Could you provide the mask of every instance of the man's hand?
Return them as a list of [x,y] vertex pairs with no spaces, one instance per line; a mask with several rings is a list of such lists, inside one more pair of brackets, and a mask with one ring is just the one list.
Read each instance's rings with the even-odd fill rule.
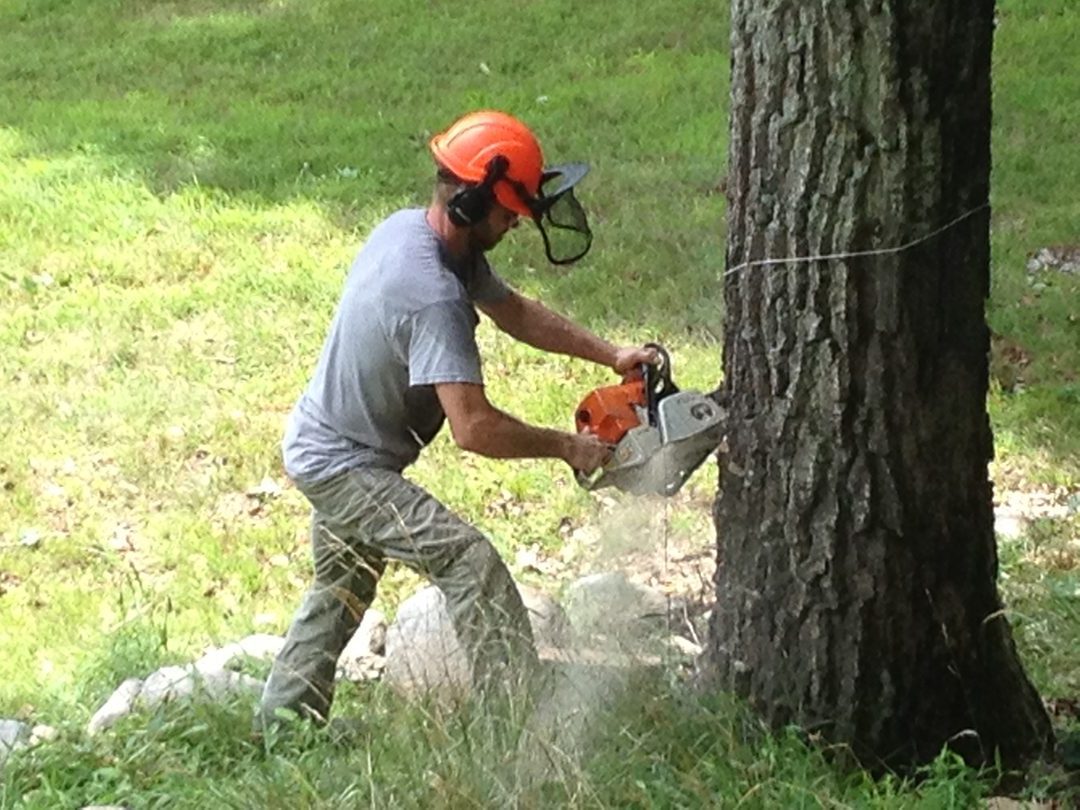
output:
[[588,475],[607,462],[613,449],[596,436],[588,433],[581,434],[566,434],[567,440],[563,458],[575,471]]
[[653,348],[634,346],[617,348],[614,361],[611,366],[615,372],[621,375],[627,375],[636,376],[641,365],[646,364],[655,365],[659,360],[659,353]]

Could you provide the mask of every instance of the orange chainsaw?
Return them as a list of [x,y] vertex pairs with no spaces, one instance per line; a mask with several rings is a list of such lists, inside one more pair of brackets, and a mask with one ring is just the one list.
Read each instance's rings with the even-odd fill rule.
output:
[[718,401],[719,389],[709,394],[681,390],[672,382],[670,357],[664,348],[656,344],[646,344],[658,352],[659,363],[642,365],[639,375],[625,378],[622,384],[597,388],[582,400],[575,413],[576,431],[592,433],[614,447],[610,461],[591,475],[577,474],[579,485],[591,490],[611,486],[634,495],[653,493],[668,496],[675,494],[687,479],[722,442],[724,413]]

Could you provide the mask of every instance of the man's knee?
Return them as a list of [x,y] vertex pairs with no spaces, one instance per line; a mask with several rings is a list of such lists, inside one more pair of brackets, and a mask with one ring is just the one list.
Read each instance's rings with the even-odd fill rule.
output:
[[466,588],[479,594],[490,595],[513,584],[509,572],[494,546],[485,538],[478,535],[472,542],[459,549],[454,558],[435,579],[441,585],[445,584],[453,588]]

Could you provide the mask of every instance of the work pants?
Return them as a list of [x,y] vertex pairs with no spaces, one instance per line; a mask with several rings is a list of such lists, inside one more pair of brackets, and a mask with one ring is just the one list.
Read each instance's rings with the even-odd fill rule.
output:
[[313,506],[311,532],[315,577],[291,623],[283,649],[275,661],[263,693],[260,712],[264,722],[272,720],[281,707],[321,722],[326,721],[333,697],[337,660],[374,598],[378,581],[388,560],[399,560],[430,579],[443,593],[457,636],[471,663],[473,684],[482,689],[494,680],[527,674],[537,663],[527,612],[508,570],[487,538],[422,489],[391,470],[358,467],[314,485],[300,487]]

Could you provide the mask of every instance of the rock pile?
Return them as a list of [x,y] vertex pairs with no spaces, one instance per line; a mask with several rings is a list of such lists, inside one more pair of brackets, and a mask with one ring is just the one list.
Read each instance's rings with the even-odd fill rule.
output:
[[[668,631],[669,606],[667,597],[647,587],[631,583],[620,573],[603,573],[586,576],[568,586],[565,608],[542,590],[519,584],[542,660],[604,662],[621,668],[659,661],[665,655],[687,662],[702,651],[694,642]],[[441,591],[428,585],[400,604],[394,623],[389,624],[379,610],[369,609],[338,661],[337,679],[355,682],[382,679],[404,695],[469,687],[469,667],[454,630]],[[144,677],[133,676],[123,681],[91,717],[85,732],[96,736],[135,711],[151,711],[166,702],[189,699],[221,701],[240,695],[259,695],[264,682],[239,670],[244,661],[271,661],[285,644],[281,635],[255,634],[225,646],[211,648],[190,664],[166,666]],[[13,750],[44,743],[57,736],[51,727],[0,719],[0,769]]]

